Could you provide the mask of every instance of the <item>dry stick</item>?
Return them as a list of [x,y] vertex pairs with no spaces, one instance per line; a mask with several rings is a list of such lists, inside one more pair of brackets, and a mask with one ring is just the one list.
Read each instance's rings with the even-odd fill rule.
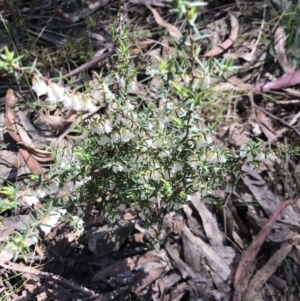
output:
[[[288,128],[284,128],[280,130],[279,130],[273,139],[268,140],[265,144],[269,144],[274,142],[279,138],[285,133],[288,131]],[[289,123],[290,127],[291,126],[297,122],[297,121],[300,117],[300,110],[292,119]]]
[[276,116],[264,109],[254,104],[254,107],[259,110],[266,114],[267,115],[279,121],[290,129],[293,130],[300,138],[300,132],[293,126],[286,122],[280,118]]
[[99,55],[99,53],[95,53],[95,54],[91,59],[91,60],[85,63],[64,76],[65,77],[70,77],[76,75],[81,72],[86,70],[92,67],[96,64],[105,59],[115,54],[116,52],[115,50],[111,50],[111,51]]
[[14,266],[3,264],[5,263],[0,263],[0,265],[2,268],[18,272],[25,273],[51,280],[64,284],[73,289],[81,292],[89,296],[95,297],[99,297],[101,298],[101,295],[94,292],[94,291],[90,290],[87,288],[77,284],[61,276],[55,275],[51,273],[47,272],[44,272],[37,270],[25,268],[22,268]]
[[291,204],[291,200],[286,200],[280,204],[263,227],[261,229],[258,234],[247,249],[242,256],[234,276],[234,286],[235,290],[234,295],[234,300],[240,300],[246,288],[243,288],[242,283],[245,279],[246,275],[249,271],[249,269],[254,261],[261,247],[267,236],[270,232],[274,223],[275,223],[279,215],[287,205]]
[[[279,121],[283,124],[290,129],[292,129],[300,138],[300,133],[296,128],[291,125],[292,122],[289,123],[286,122],[280,118],[276,116],[264,109],[260,107],[255,104],[253,98],[253,94],[251,93],[249,93],[249,97],[252,107],[257,109],[261,111],[267,115]],[[255,117],[257,122],[259,123],[255,114],[253,109],[253,113]],[[275,140],[275,139],[277,136],[276,134],[276,137],[272,138]],[[295,116],[298,116],[299,112],[298,114]],[[295,122],[295,121],[293,122],[294,124]],[[270,143],[269,140],[268,143]],[[297,118],[298,120],[298,117]]]

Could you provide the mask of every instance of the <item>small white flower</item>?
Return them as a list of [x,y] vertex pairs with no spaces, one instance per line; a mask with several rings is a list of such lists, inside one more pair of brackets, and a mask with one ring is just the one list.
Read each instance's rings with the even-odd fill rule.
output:
[[247,154],[247,150],[243,149],[240,149],[240,157],[242,158],[246,157]]
[[135,135],[128,130],[126,129],[121,129],[120,132],[120,136],[121,140],[123,143],[127,143],[130,139],[134,138]]
[[47,90],[48,98],[47,96],[47,101],[53,103],[63,102],[65,93],[65,89],[62,87],[54,83],[49,82]]
[[74,183],[75,189],[82,187],[80,186],[83,186],[84,183],[81,179],[81,181],[75,181],[75,185]]
[[39,200],[35,195],[29,194],[25,194],[21,196],[18,199],[18,201],[19,205],[24,206],[22,205],[28,204],[26,205],[31,206],[39,202]]
[[197,144],[197,148],[200,148],[206,145],[208,145],[212,143],[212,139],[210,135],[204,136],[202,133],[198,138],[196,144]]
[[105,135],[101,135],[99,138],[98,143],[103,146],[104,145],[105,145],[109,142],[109,138]]
[[134,106],[129,102],[127,102],[126,104],[126,108],[129,112],[130,111],[134,110]]
[[123,166],[120,164],[116,164],[115,166],[114,164],[112,168],[114,173],[122,172],[125,171]]
[[256,157],[257,160],[260,161],[264,160],[265,158],[265,154],[263,153],[259,153]]
[[206,160],[212,163],[217,163],[218,161],[218,154],[215,152],[210,152],[206,154]]
[[114,94],[110,91],[108,86],[105,84],[104,83],[102,87],[103,95],[106,101],[110,101],[109,102],[114,100],[115,98]]
[[128,83],[127,89],[127,93],[131,93],[135,89],[136,85],[135,81],[130,81],[132,82]]
[[171,176],[172,175],[179,171],[181,171],[183,167],[183,165],[178,162],[175,162],[170,171]]
[[226,157],[222,154],[223,155],[219,155],[219,162],[221,163],[225,163],[227,161]]
[[117,132],[113,132],[111,135],[111,138],[114,143],[119,141],[120,140],[120,136]]
[[150,178],[155,181],[159,181],[162,177],[162,174],[157,170],[155,170],[151,172],[151,174]]
[[59,189],[59,182],[57,181],[52,181],[49,186],[49,188],[51,192],[52,193],[56,193]]
[[188,159],[187,163],[192,169],[196,170],[198,166],[198,158],[194,155],[192,155],[188,157]]
[[207,135],[206,138],[207,145],[208,143],[209,145],[212,144],[213,141],[211,136],[209,135]]
[[45,81],[36,76],[34,76],[32,80],[32,89],[34,90],[38,97],[41,97],[39,96],[47,94],[48,88],[47,83],[46,85]]
[[253,157],[252,153],[248,153],[247,156],[246,161],[249,162],[253,162],[254,161],[254,157]]
[[38,198],[43,198],[48,195],[48,191],[47,191],[44,189],[40,188],[36,190],[35,193],[36,194]]
[[82,99],[82,110],[92,112],[96,110],[96,107],[92,101],[90,97],[86,96],[83,96]]
[[82,110],[83,105],[82,96],[77,94],[75,94],[71,95],[71,97],[72,105],[71,105],[74,110],[78,111]]
[[116,81],[118,85],[122,88],[126,87],[125,86],[125,80],[122,78],[120,78],[119,74],[115,74]]
[[43,225],[40,226],[41,231],[42,231],[46,234],[50,233],[51,229],[52,228],[56,225],[61,217],[61,216],[66,214],[66,210],[64,209],[60,209],[56,211],[50,211],[48,216],[42,221]]
[[64,97],[63,102],[64,106],[66,109],[70,109],[72,106],[72,96],[67,92],[66,91]]
[[149,77],[153,77],[157,72],[158,74],[158,71],[154,69],[153,68],[151,65],[149,65],[146,67],[145,74],[151,76]]
[[167,102],[166,103],[166,108],[169,110],[173,110],[174,108],[174,103],[169,101]]
[[269,153],[266,157],[267,159],[273,162],[277,159],[277,156],[273,153]]
[[107,134],[111,132],[112,130],[112,124],[111,120],[107,119],[103,120],[105,121],[100,121],[99,125],[96,127],[96,131],[101,134],[107,133]]

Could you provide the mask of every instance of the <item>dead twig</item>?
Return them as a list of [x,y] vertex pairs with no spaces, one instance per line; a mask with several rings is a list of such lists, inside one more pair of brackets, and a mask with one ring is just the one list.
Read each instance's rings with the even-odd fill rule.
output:
[[98,52],[96,52],[94,56],[89,61],[75,69],[69,73],[63,76],[68,77],[70,77],[76,75],[81,72],[91,68],[92,67],[98,63],[111,56],[115,54],[117,52],[114,50],[112,50],[108,52],[104,53],[103,54],[103,49]]
[[21,268],[15,265],[7,265],[3,263],[0,263],[0,265],[2,268],[17,272],[26,273],[43,278],[51,280],[55,282],[58,282],[67,286],[77,291],[79,291],[89,296],[95,297],[99,297],[100,298],[96,300],[101,300],[101,295],[96,293],[93,291],[87,288],[77,284],[63,277],[47,272],[43,272],[41,271],[28,268]]

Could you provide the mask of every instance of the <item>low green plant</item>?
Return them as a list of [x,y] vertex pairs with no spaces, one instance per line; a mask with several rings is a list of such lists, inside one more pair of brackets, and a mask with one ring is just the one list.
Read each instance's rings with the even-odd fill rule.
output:
[[[131,65],[131,56],[129,52],[129,29],[117,22],[112,28],[112,36],[117,47],[116,66],[107,76],[95,75],[93,93],[99,96],[95,100],[90,94],[71,91],[41,76],[34,63],[29,67],[20,67],[20,57],[16,58],[6,47],[0,58],[0,67],[4,70],[32,76],[32,88],[38,98],[44,94],[51,105],[62,106],[70,110],[95,112],[97,106],[103,107],[99,114],[80,124],[81,135],[74,139],[73,149],[54,150],[57,164],[51,168],[47,177],[33,180],[30,189],[30,196],[24,196],[23,201],[32,204],[38,199],[52,198],[55,202],[53,207],[51,202],[45,204],[43,210],[37,211],[37,217],[33,217],[28,229],[16,235],[9,243],[15,254],[25,254],[29,251],[26,237],[35,234],[38,227],[46,233],[66,212],[57,208],[69,208],[70,222],[78,233],[82,232],[82,220],[72,217],[72,208],[84,207],[88,200],[101,200],[100,205],[109,221],[118,219],[120,210],[130,209],[138,213],[148,226],[157,223],[162,210],[180,210],[189,200],[192,195],[200,191],[202,197],[208,196],[217,189],[221,187],[225,188],[227,175],[234,175],[233,180],[237,180],[241,172],[241,167],[244,163],[255,164],[267,157],[275,161],[275,156],[271,151],[265,154],[260,144],[251,143],[232,153],[216,143],[214,125],[206,122],[201,113],[202,108],[216,92],[212,89],[210,81],[212,75],[222,77],[224,71],[236,71],[233,60],[199,60],[199,48],[195,41],[186,39],[175,44],[176,54],[170,53],[165,57],[158,57],[144,68],[144,80],[148,85],[150,97],[145,101],[133,96],[132,92],[137,88],[137,73],[141,71]],[[183,1],[174,4],[177,11],[185,7],[183,15],[187,15],[189,19],[190,32],[195,32],[196,4],[191,5]],[[0,203],[1,212],[15,207],[4,207],[11,202],[15,205],[19,198],[8,196],[9,189],[4,191],[7,195],[5,203]],[[62,198],[56,197],[60,190],[66,190],[70,193]],[[48,229],[42,227],[48,225]]]

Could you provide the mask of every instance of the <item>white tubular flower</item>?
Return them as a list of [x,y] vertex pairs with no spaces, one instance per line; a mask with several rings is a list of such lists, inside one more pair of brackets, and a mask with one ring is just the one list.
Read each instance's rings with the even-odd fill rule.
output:
[[116,74],[115,76],[117,84],[122,88],[126,87],[125,86],[125,82],[124,78],[120,78],[119,74]]
[[151,175],[150,178],[155,181],[159,181],[162,177],[162,175],[159,171],[155,170],[153,171],[151,171]]
[[39,96],[47,94],[48,88],[47,83],[46,85],[45,81],[36,76],[34,76],[32,80],[32,89],[34,90],[38,97],[41,97]]
[[277,156],[273,153],[269,153],[266,157],[267,159],[273,162],[277,159]]
[[52,193],[56,193],[59,189],[59,182],[57,181],[52,181],[49,186],[50,192]]
[[96,110],[96,106],[93,103],[90,97],[84,95],[82,98],[82,110],[92,112]]
[[62,87],[54,83],[49,82],[47,90],[48,98],[47,96],[47,101],[53,103],[63,102],[65,94],[65,89]]
[[197,148],[200,148],[206,145],[212,144],[212,140],[211,136],[207,135],[208,136],[204,136],[202,133],[198,138],[196,144],[197,142]]
[[120,164],[116,164],[115,166],[114,164],[112,168],[114,173],[116,173],[126,171],[126,168]]
[[82,96],[77,94],[73,94],[72,96],[71,94],[72,105],[71,105],[74,110],[79,111],[82,109],[83,105]]
[[198,162],[197,164],[198,158],[194,155],[192,155],[188,157],[188,159],[187,163],[192,169],[196,170],[198,166]]
[[152,146],[154,149],[161,148],[162,146],[162,141],[160,139],[156,139],[153,143]]
[[66,210],[64,209],[58,209],[60,210],[50,212],[48,217],[47,217],[42,221],[43,225],[40,226],[41,231],[42,231],[46,234],[50,233],[51,229],[56,225],[61,217],[61,216],[66,214]]
[[127,89],[127,93],[130,93],[135,90],[136,85],[135,81],[130,81],[132,82],[128,83]]
[[120,136],[117,132],[113,132],[111,135],[111,138],[113,142],[118,142],[120,140]]
[[103,94],[104,97],[106,101],[113,101],[115,98],[114,94],[111,92],[106,84],[103,84],[102,88]]
[[126,143],[133,138],[134,138],[135,135],[128,130],[126,129],[121,129],[120,132],[120,138],[123,143]]
[[99,124],[95,129],[96,129],[96,130],[99,134],[103,134],[105,133],[107,134],[111,132],[112,130],[112,124],[111,120],[107,119],[103,120],[103,121],[101,120]]
[[183,165],[178,162],[175,162],[170,171],[171,176],[172,175],[179,171],[181,171],[183,167]]
[[37,197],[42,198],[46,197],[49,193],[48,191],[42,188],[40,188],[36,190],[35,193],[37,196]]
[[26,205],[31,206],[39,202],[39,199],[34,195],[25,194],[21,196],[18,199],[18,201],[19,205],[24,206],[22,205],[28,204]]
[[247,149],[244,147],[246,146],[240,148],[239,156],[242,158],[246,157],[247,153]]
[[104,145],[105,145],[109,142],[109,138],[105,135],[101,135],[99,138],[98,143],[103,146]]
[[65,108],[68,109],[72,108],[72,96],[66,91],[64,96],[63,103]]
[[249,162],[250,163],[254,161],[254,157],[253,157],[252,153],[248,153],[247,155],[246,162]]
[[223,155],[219,155],[219,162],[222,163],[226,163],[227,160],[225,156],[222,154]]
[[218,161],[218,154],[215,152],[208,152],[206,155],[206,160],[210,162],[211,163],[217,163]]
[[256,160],[261,161],[263,161],[265,158],[265,154],[264,153],[260,153],[256,156]]
[[134,110],[134,106],[129,102],[127,102],[126,105],[125,104],[127,110],[130,111]]
[[209,135],[207,135],[206,138],[207,145],[208,143],[209,145],[212,144],[213,141],[211,136]]

